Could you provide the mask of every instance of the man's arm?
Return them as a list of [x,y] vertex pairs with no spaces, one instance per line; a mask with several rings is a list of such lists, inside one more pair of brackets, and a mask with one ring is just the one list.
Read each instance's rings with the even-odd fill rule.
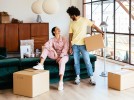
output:
[[71,44],[73,33],[69,33],[69,53],[72,54],[72,44]]
[[104,32],[95,25],[93,23],[92,28],[93,28],[98,32],[102,34],[103,37],[104,33]]
[[69,48],[73,47],[72,46],[71,42],[72,40],[73,33],[69,33]]

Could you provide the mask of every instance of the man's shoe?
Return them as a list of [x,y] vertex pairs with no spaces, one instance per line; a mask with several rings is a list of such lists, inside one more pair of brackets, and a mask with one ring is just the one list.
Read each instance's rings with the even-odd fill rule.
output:
[[37,64],[39,65],[33,66],[33,70],[34,69],[44,70],[44,66],[40,63]]
[[96,82],[91,80],[88,82],[92,85],[96,85]]
[[58,90],[60,91],[64,89],[63,84],[63,82],[59,82]]
[[89,81],[90,84],[92,85],[96,85],[96,83],[93,77],[92,75]]
[[80,85],[80,77],[76,77],[74,83],[78,85],[79,83]]

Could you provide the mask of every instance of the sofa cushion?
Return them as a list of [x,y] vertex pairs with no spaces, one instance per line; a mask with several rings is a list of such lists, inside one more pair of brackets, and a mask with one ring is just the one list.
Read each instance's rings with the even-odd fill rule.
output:
[[40,58],[21,58],[20,61],[20,66],[21,70],[28,68],[30,68],[36,65],[40,62]]
[[15,66],[19,66],[20,62],[18,58],[8,58],[0,60],[0,67],[6,67]]

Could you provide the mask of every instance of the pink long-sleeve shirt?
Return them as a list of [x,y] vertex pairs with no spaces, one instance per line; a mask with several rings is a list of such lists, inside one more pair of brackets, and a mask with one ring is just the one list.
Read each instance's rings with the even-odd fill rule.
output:
[[60,35],[60,39],[59,40],[55,38],[55,37],[50,39],[50,40],[45,43],[45,48],[48,49],[53,48],[57,53],[59,57],[67,56],[68,54],[69,44],[67,39],[61,36]]

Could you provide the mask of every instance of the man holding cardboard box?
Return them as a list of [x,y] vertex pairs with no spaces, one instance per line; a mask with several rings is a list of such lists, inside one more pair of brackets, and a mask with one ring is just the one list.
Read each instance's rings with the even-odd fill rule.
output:
[[80,60],[79,62],[80,58],[80,53],[82,54],[87,70],[88,75],[90,78],[89,82],[90,82],[91,85],[95,85],[96,84],[93,78],[93,71],[89,56],[89,52],[87,51],[85,46],[84,39],[86,37],[87,31],[87,26],[89,26],[93,28],[97,31],[101,33],[103,37],[103,32],[95,25],[89,20],[85,18],[81,17],[80,18],[80,13],[79,9],[73,6],[72,6],[67,9],[67,12],[72,20],[73,20],[70,24],[69,35],[69,39],[70,43],[69,48],[70,50],[68,51],[72,54],[73,51],[74,59],[74,61],[75,65],[74,63],[75,71],[77,76],[75,80],[75,83],[78,84],[80,83]]

